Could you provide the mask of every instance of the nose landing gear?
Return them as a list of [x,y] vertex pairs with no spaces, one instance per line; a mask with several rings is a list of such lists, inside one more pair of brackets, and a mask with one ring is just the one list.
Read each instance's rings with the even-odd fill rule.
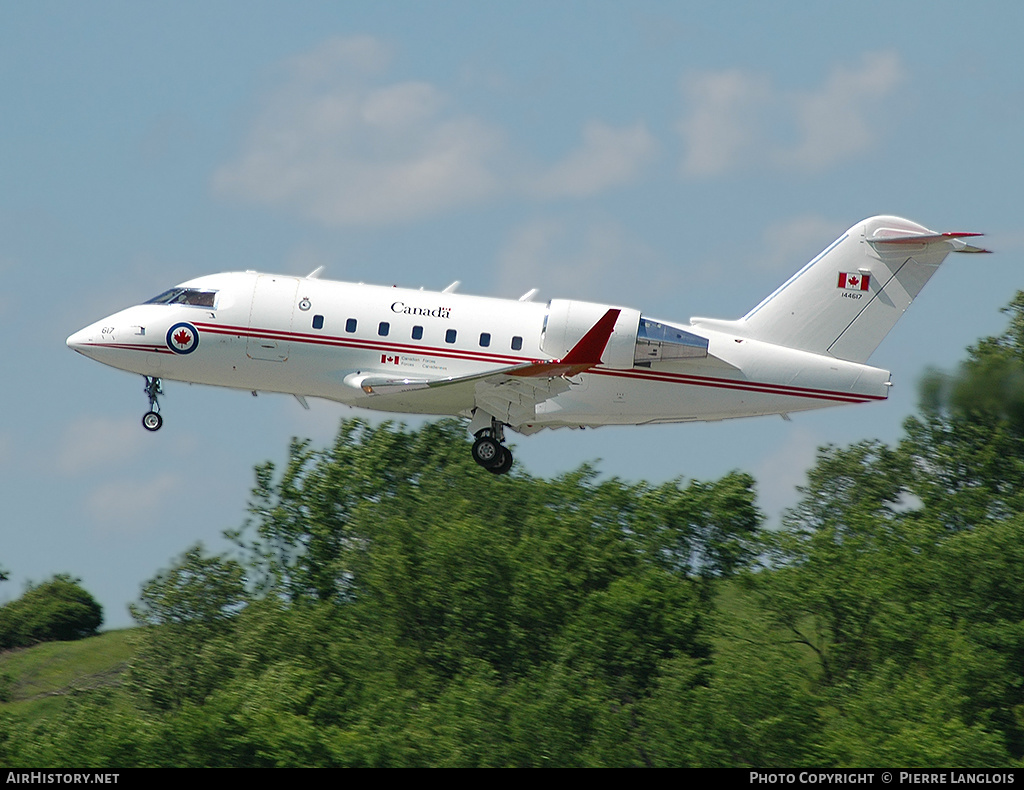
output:
[[143,427],[148,431],[154,432],[162,428],[163,420],[159,412],[159,405],[158,398],[162,393],[162,384],[159,377],[145,376],[145,392],[148,398],[150,410],[143,416],[142,421]]

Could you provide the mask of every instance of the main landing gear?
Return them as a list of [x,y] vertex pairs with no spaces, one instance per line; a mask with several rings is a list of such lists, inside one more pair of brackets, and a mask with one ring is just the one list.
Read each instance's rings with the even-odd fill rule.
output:
[[142,421],[143,427],[149,431],[154,432],[160,429],[163,423],[163,419],[159,413],[159,407],[158,398],[162,393],[162,384],[160,378],[149,376],[145,376],[145,392],[148,398],[150,410],[143,416]]
[[499,475],[507,473],[513,465],[513,457],[511,451],[502,444],[503,438],[503,425],[496,420],[492,419],[490,428],[484,428],[473,434],[476,438],[472,447],[471,453],[474,460],[480,465],[494,474]]

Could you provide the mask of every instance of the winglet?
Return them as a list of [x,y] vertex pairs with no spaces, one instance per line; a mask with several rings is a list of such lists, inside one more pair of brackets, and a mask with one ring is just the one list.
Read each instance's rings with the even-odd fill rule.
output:
[[599,365],[621,311],[613,308],[608,310],[562,359],[533,363],[509,372],[509,375],[521,377],[540,377],[573,376]]

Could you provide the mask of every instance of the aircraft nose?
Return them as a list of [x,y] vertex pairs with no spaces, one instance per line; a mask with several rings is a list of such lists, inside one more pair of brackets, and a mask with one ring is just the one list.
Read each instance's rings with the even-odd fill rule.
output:
[[85,329],[76,332],[69,336],[66,341],[66,344],[70,349],[81,352],[83,347],[87,341],[88,337]]
[[[96,344],[104,339],[100,328],[101,324],[97,323],[88,326],[69,336],[66,341],[66,345],[73,350],[78,352],[86,356],[93,357],[97,348]],[[107,332],[113,332],[109,328]]]

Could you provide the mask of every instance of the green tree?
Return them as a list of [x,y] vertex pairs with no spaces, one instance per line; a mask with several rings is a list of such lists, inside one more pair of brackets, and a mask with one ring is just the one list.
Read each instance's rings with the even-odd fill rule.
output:
[[1024,660],[1024,611],[1020,604],[1020,586],[1024,578],[1024,554],[1021,550],[1024,486],[1024,295],[1019,294],[1007,310],[1010,326],[1001,336],[984,339],[968,350],[968,358],[954,375],[931,374],[923,384],[921,415],[907,420],[904,438],[895,449],[876,442],[823,450],[796,507],[786,518],[784,531],[766,538],[763,572],[747,576],[747,585],[756,592],[778,642],[805,645],[816,658],[810,689],[822,700],[826,736],[820,751],[836,764],[1005,764],[1024,755],[1024,696],[1020,691],[1019,668]]
[[227,558],[205,556],[201,546],[195,546],[184,554],[169,570],[162,572],[144,585],[139,602],[130,606],[131,613],[138,623],[149,627],[140,632],[138,651],[129,672],[132,685],[148,704],[163,710],[176,708],[188,701],[201,702],[230,675],[238,660],[232,645],[239,613],[248,599],[243,568],[238,562]]
[[1011,762],[1000,733],[983,721],[967,722],[963,713],[969,705],[960,687],[946,683],[945,679],[919,665],[909,669],[899,659],[887,659],[868,675],[834,689],[835,709],[825,729],[820,753],[828,763],[845,768],[873,765],[896,765],[926,768],[938,766],[982,768],[1007,767]]
[[966,361],[952,374],[932,371],[922,383],[921,414],[906,421],[906,437],[899,450],[909,458],[909,489],[929,507],[932,517],[950,531],[968,530],[982,523],[999,520],[1024,510],[1024,292],[1020,292],[1003,311],[1009,318],[1008,328],[999,336],[985,338],[969,349]]
[[[321,451],[296,442],[280,474],[271,464],[258,468],[250,522],[233,536],[241,551],[240,563],[191,552],[146,586],[134,613],[148,627],[140,659],[133,668],[134,688],[172,730],[163,738],[181,765],[202,748],[203,732],[223,731],[214,761],[245,765],[294,764],[298,753],[311,764],[380,765],[535,765],[646,764],[639,740],[639,705],[655,682],[662,663],[683,655],[706,661],[710,649],[704,630],[711,580],[734,573],[753,552],[759,519],[751,478],[733,474],[716,483],[627,484],[616,479],[601,481],[589,467],[547,482],[519,472],[500,477],[482,474],[467,456],[462,425],[444,420],[416,431],[351,422],[342,425],[334,445]],[[242,574],[253,586],[243,595]]]
[[45,641],[67,641],[79,639],[96,634],[102,622],[102,608],[80,584],[80,580],[65,574],[58,574],[48,581],[37,585],[31,585],[21,597],[0,608],[0,648],[26,646]]
[[[717,584],[736,573],[755,555],[760,518],[750,477],[734,473],[717,482],[673,481],[656,486],[603,479],[589,466],[550,480],[535,480],[520,470],[504,476],[489,475],[471,462],[460,423],[445,420],[416,430],[343,422],[334,445],[321,450],[297,441],[282,468],[259,467],[249,523],[235,534],[236,556],[210,556],[195,546],[145,585],[132,613],[140,624],[138,651],[124,688],[75,708],[76,734],[62,721],[10,735],[12,761],[109,765],[113,754],[146,765],[542,766],[666,764],[666,738],[693,739],[693,733],[664,727],[647,703],[668,672],[675,687],[689,691],[709,681],[713,639],[709,626]],[[82,722],[91,712],[108,720],[91,741]],[[700,727],[705,720],[689,717],[687,727]]]

